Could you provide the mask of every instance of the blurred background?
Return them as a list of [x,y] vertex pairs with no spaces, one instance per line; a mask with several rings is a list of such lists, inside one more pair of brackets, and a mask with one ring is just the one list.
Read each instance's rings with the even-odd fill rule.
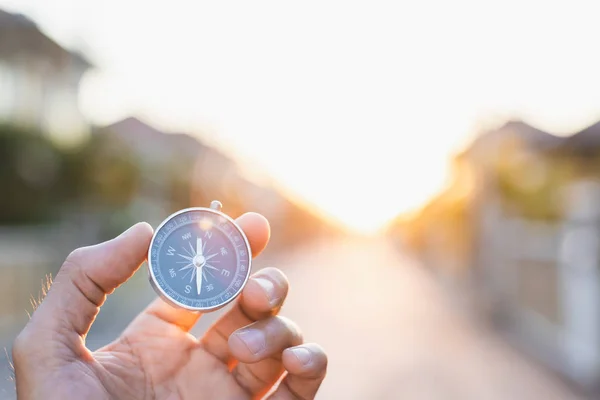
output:
[[[293,284],[284,313],[301,324],[307,340],[320,342],[330,354],[330,369],[319,399],[591,399],[600,397],[600,61],[596,49],[596,17],[600,7],[595,1],[480,1],[366,2],[306,1],[295,4],[277,1],[249,2],[70,0],[0,0],[0,346],[0,398],[15,399],[10,362],[11,343],[42,294],[42,287],[72,249],[111,238],[141,219],[156,226],[173,211],[219,199],[230,216],[258,210],[272,221],[272,243],[255,265],[282,267]],[[108,298],[86,342],[95,349],[113,340],[133,316],[155,297],[144,268]],[[200,335],[221,313],[204,316],[193,332]]]

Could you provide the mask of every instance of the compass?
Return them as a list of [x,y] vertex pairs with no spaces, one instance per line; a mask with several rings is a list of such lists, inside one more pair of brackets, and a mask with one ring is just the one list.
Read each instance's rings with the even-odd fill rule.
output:
[[150,283],[158,294],[171,305],[194,311],[214,311],[224,306],[238,296],[246,283],[250,274],[252,257],[250,245],[242,229],[228,216],[221,212],[222,204],[214,200],[208,209],[199,207],[181,210],[173,214],[160,224],[155,233],[150,244],[148,256],[148,266]]

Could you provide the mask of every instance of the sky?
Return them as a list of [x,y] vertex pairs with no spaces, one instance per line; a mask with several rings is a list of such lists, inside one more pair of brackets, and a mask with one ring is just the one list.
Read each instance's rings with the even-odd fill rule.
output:
[[163,128],[199,133],[266,171],[280,183],[324,211],[358,229],[373,230],[401,212],[415,211],[443,187],[447,180],[448,162],[453,153],[465,145],[480,126],[514,116],[558,134],[573,132],[600,118],[600,59],[597,55],[597,1],[349,1],[222,1],[52,0],[0,0],[0,7],[25,12],[62,45],[83,50],[98,67],[84,78],[81,90],[81,108],[93,122],[104,124],[134,113]]

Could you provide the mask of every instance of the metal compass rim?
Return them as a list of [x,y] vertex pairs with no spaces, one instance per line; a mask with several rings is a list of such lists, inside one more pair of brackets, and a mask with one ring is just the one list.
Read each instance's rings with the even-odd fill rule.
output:
[[[154,232],[149,247],[147,257],[147,263],[148,277],[151,285],[161,299],[170,305],[176,308],[182,308],[194,312],[209,312],[216,311],[226,306],[239,296],[241,292],[244,288],[251,274],[252,266],[252,260],[253,256],[250,244],[244,232],[234,219],[221,211],[206,207],[191,207],[179,210],[166,217],[159,225]],[[248,254],[248,270],[243,283],[231,297],[225,301],[214,306],[204,307],[194,307],[178,301],[170,297],[164,290],[158,282],[154,273],[153,268],[151,254],[156,237],[159,231],[170,221],[179,215],[186,213],[195,211],[212,213],[226,219],[238,232],[244,241]]]

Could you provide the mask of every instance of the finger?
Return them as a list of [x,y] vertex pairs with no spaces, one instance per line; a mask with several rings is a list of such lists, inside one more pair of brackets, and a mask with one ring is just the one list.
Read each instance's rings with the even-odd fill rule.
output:
[[231,334],[238,329],[264,318],[277,314],[286,298],[289,287],[288,280],[282,272],[275,268],[265,268],[250,277],[242,293],[240,298],[231,309],[208,330],[201,340],[205,349],[223,362],[228,363],[232,362],[228,341]]
[[[155,317],[162,321],[178,326],[185,331],[189,331],[194,325],[200,317],[200,313],[174,307],[166,303],[162,299],[158,298],[147,307],[145,311],[139,318]],[[270,229],[268,221],[262,215],[255,213],[247,213],[237,218],[236,223],[244,232],[248,240],[254,257],[261,253],[267,245],[270,235]]]
[[269,398],[269,400],[283,400],[314,399],[321,384],[326,375],[327,365],[327,356],[323,349],[317,344],[310,343],[286,349],[283,353],[282,357],[283,365],[287,371],[287,375],[283,380],[277,389]]
[[69,255],[59,271],[46,298],[33,315],[31,323],[39,323],[55,331],[70,331],[82,336],[87,333],[107,295],[111,293],[120,285],[130,278],[144,261],[152,235],[152,228],[146,223],[138,223],[116,238],[97,245],[81,248],[74,251]]
[[253,396],[259,396],[265,394],[277,381],[285,370],[282,361],[282,353],[286,348],[302,344],[302,335],[295,323],[283,317],[275,316],[268,319],[259,321],[237,331],[229,337],[229,344],[232,355],[240,361],[231,372],[240,385],[244,388]]

